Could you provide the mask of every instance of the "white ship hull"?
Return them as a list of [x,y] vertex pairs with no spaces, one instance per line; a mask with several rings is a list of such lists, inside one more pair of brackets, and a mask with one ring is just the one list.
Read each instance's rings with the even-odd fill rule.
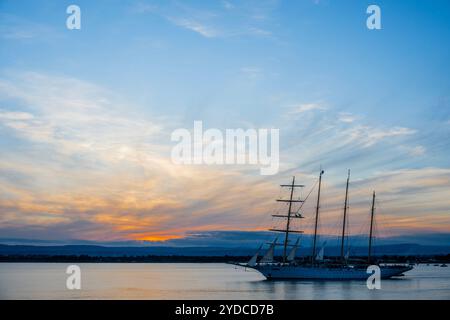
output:
[[[329,280],[365,280],[371,275],[366,272],[366,268],[345,266],[337,267],[315,266],[283,265],[271,264],[262,264],[252,267],[269,279],[306,279]],[[407,265],[398,265],[396,266],[380,266],[381,274],[381,278],[385,279],[397,276],[401,276],[403,273],[412,269],[412,267]]]

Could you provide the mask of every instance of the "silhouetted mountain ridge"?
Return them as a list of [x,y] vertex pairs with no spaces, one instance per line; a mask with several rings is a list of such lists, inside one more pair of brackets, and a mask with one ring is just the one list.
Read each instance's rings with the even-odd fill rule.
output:
[[[72,245],[50,246],[12,245],[0,245],[0,255],[76,255],[99,256],[144,256],[148,255],[167,256],[175,255],[180,256],[247,256],[255,253],[256,247],[235,248],[217,247],[169,247],[163,246],[141,247],[111,247],[91,245]],[[425,255],[446,254],[450,254],[450,246],[426,246],[415,244],[395,244],[389,245],[373,246],[373,255]],[[361,246],[359,247],[352,247],[350,250],[351,255],[360,256],[367,254],[367,247]],[[340,251],[340,246],[325,246],[325,254],[329,256],[338,255]],[[311,247],[301,247],[298,251],[298,256],[310,255]],[[280,248],[275,254],[281,254]]]

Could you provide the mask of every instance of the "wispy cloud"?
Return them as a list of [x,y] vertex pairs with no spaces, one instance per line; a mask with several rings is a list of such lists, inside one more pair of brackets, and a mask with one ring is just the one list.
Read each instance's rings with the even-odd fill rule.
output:
[[158,6],[144,2],[138,2],[131,8],[132,12],[141,13],[152,13],[157,12],[158,8]]
[[178,26],[195,32],[207,38],[213,38],[219,36],[220,34],[218,31],[211,27],[191,19],[185,18],[169,18],[169,21],[173,22],[174,24]]
[[276,6],[278,2],[270,1],[258,1],[249,6],[240,4],[235,4],[228,1],[222,1],[219,6],[212,6],[212,8],[207,10],[183,3],[168,1],[165,5],[159,6],[151,5],[144,3],[139,3],[132,8],[134,12],[143,14],[148,13],[159,15],[171,23],[176,26],[196,33],[206,38],[227,38],[244,36],[261,37],[273,37],[273,32],[268,29],[267,17]]
[[299,104],[293,105],[290,107],[289,114],[299,114],[310,111],[319,110],[326,110],[326,108],[324,104],[322,103],[301,103],[303,104]]
[[103,151],[103,156],[119,157],[126,150],[127,144],[134,139],[138,138],[142,140],[159,131],[160,127],[158,124],[137,119],[124,119],[118,113],[118,107],[107,98],[100,96],[102,89],[90,84],[75,79],[67,78],[50,77],[36,73],[26,73],[13,80],[22,82],[19,87],[15,82],[0,80],[0,93],[4,96],[19,99],[26,103],[30,110],[26,112],[1,111],[0,118],[4,125],[13,129],[20,136],[38,142],[50,144],[58,148],[59,152],[65,152],[69,154],[78,152]]
[[0,13],[0,39],[6,40],[17,41],[26,41],[37,40],[48,41],[48,40],[61,37],[62,36],[49,26],[39,23],[32,22],[28,20],[15,15],[7,14]]
[[426,148],[423,146],[414,146],[409,149],[409,154],[413,156],[423,156],[426,152]]
[[339,114],[338,119],[340,121],[346,123],[351,123],[357,120],[357,117],[351,113],[343,112]]
[[0,110],[0,119],[4,121],[15,121],[28,120],[33,119],[33,115],[29,113],[25,112],[7,112],[5,111],[1,112]]
[[223,7],[228,10],[234,9],[236,7],[229,1],[223,0],[222,3]]
[[382,128],[377,128],[361,125],[357,125],[349,130],[349,133],[352,140],[356,140],[361,141],[364,147],[369,147],[375,144],[384,139],[389,138],[405,136],[416,134],[416,130],[408,128],[402,127],[396,127],[384,129]]
[[243,75],[250,80],[262,79],[264,73],[262,69],[257,67],[244,67],[240,70]]
[[[237,170],[225,171],[213,166],[195,167],[174,165],[170,159],[170,130],[163,120],[144,118],[129,106],[120,104],[114,94],[98,86],[73,78],[52,76],[38,73],[25,73],[17,76],[3,77],[0,81],[0,96],[5,109],[0,111],[0,126],[9,138],[16,137],[25,148],[19,150],[11,149],[4,153],[0,162],[1,179],[0,194],[0,226],[9,230],[11,235],[27,232],[41,234],[39,230],[59,230],[78,238],[91,239],[161,239],[180,236],[187,231],[234,228],[234,216],[240,215],[237,207],[250,209],[240,217],[240,227],[251,226],[252,216],[255,212],[260,212],[263,208],[250,208],[253,201],[270,202],[267,192],[273,187],[268,183]],[[243,192],[250,183],[257,195],[252,200]],[[227,195],[222,194],[223,189],[230,190]]]

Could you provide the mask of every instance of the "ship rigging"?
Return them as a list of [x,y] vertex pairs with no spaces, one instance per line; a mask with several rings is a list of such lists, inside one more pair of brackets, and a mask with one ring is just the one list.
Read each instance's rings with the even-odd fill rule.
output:
[[[296,199],[294,195],[297,188],[304,188],[303,184],[296,184],[295,175],[291,183],[280,186],[289,189],[289,199],[277,199],[277,202],[288,203],[287,214],[273,214],[272,217],[285,219],[285,227],[275,228],[270,228],[269,231],[283,233],[284,239],[283,243],[278,243],[278,236],[272,243],[262,259],[258,260],[262,245],[245,266],[256,270],[263,274],[267,279],[327,279],[338,280],[367,279],[366,267],[372,263],[372,244],[376,195],[374,190],[372,197],[372,202],[370,214],[370,223],[367,262],[350,263],[348,253],[345,255],[345,240],[347,233],[346,227],[348,220],[348,200],[349,192],[350,170],[348,170],[345,195],[339,258],[335,261],[325,261],[324,256],[324,245],[317,253],[318,224],[320,211],[322,178],[324,172],[321,168],[319,176],[314,221],[314,232],[312,237],[311,256],[301,261],[296,261],[296,253],[300,243],[299,237],[293,246],[289,244],[289,235],[295,233],[301,235],[303,231],[292,228],[292,219],[304,219],[301,210],[311,191],[305,199]],[[389,265],[377,263],[381,271],[381,278],[388,278],[403,275],[404,272],[411,270],[412,266],[403,264]],[[274,255],[276,246],[283,246],[281,262],[275,262]],[[294,212],[293,208],[294,203],[300,203],[300,207]],[[288,254],[288,246],[292,248]]]

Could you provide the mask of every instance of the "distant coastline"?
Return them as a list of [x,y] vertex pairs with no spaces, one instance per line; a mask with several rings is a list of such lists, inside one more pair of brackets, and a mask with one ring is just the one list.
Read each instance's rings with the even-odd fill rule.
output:
[[[0,244],[0,255],[19,255],[78,256],[82,255],[103,257],[122,256],[252,256],[258,248],[253,245],[230,246],[226,245],[220,246],[166,246],[162,245],[156,246],[117,246],[95,245],[34,245],[12,244]],[[373,247],[373,251],[374,255],[383,256],[419,256],[442,255],[450,254],[450,246],[444,242],[444,245],[423,245],[411,243],[377,245]],[[350,256],[367,256],[367,246],[362,245],[350,247]],[[340,247],[335,245],[328,245],[325,250],[325,256],[335,256],[339,255]],[[306,245],[300,247],[297,252],[297,256],[307,256],[311,254],[311,250],[310,246]],[[283,253],[279,250],[275,250],[275,255],[280,255]]]
[[[124,246],[89,245],[40,245],[0,244],[0,262],[39,262],[90,263],[223,263],[231,261],[240,262],[246,262],[253,256],[256,249],[253,245],[247,246]],[[437,263],[450,263],[450,245],[422,245],[411,243],[402,244],[387,244],[374,247],[374,256],[384,262]],[[367,255],[367,248],[363,246],[352,246],[350,253],[351,258],[365,260]],[[328,246],[325,251],[325,257],[332,259],[339,255],[339,246]],[[310,255],[312,249],[307,245],[298,249],[297,255],[299,259]],[[281,256],[282,252],[276,249],[275,256]]]
[[[80,255],[0,255],[0,263],[16,262],[51,263],[224,263],[232,261],[237,262],[247,262],[251,256],[196,256],[174,255],[158,256],[160,255],[134,256],[102,256]],[[450,263],[450,254],[445,255],[419,255],[415,256],[391,255],[376,256],[374,258],[385,263]],[[364,256],[354,258],[364,260]],[[281,257],[275,257],[276,260],[281,260]]]

